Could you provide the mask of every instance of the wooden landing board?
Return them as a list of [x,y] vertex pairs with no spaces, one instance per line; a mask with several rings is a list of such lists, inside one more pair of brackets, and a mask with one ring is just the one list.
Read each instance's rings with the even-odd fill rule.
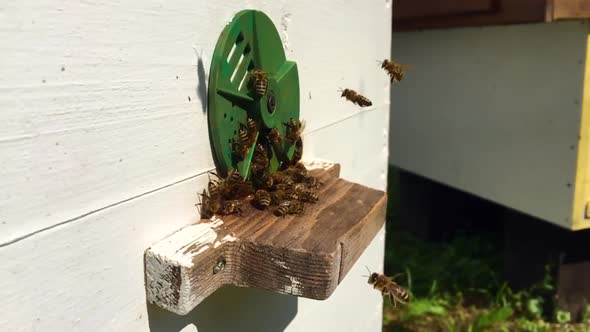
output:
[[147,249],[145,255],[146,290],[148,301],[177,314],[185,315],[221,286],[228,284],[244,287],[262,288],[280,293],[321,300],[329,297],[382,226],[385,219],[386,193],[338,178],[340,165],[329,163],[308,165],[325,184],[319,189],[320,201],[315,204],[306,204],[305,215],[298,216],[276,217],[269,211],[259,211],[248,205],[241,216],[224,216],[201,220],[178,231]]

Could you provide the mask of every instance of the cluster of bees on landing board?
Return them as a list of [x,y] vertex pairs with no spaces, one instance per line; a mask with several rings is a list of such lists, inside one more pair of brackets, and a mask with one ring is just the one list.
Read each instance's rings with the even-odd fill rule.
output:
[[[286,124],[286,134],[284,138],[276,128],[264,129],[256,143],[256,136],[259,132],[255,120],[247,117],[246,124],[240,124],[236,139],[230,144],[233,154],[239,160],[244,160],[250,153],[251,146],[255,146],[250,168],[251,175],[249,180],[245,180],[236,169],[232,170],[225,179],[212,172],[214,179],[209,178],[208,187],[200,194],[201,218],[210,218],[214,215],[242,214],[243,201],[248,200],[256,209],[265,210],[274,207],[273,215],[304,214],[304,203],[316,203],[320,199],[316,191],[322,184],[318,179],[310,175],[305,167],[300,161],[303,151],[301,135],[305,126],[304,122],[291,118]],[[368,283],[390,299],[394,306],[399,302],[405,304],[409,302],[409,293],[386,275],[373,272],[369,270]],[[280,153],[283,141],[295,146],[294,154],[290,162],[283,156],[279,156],[281,161],[280,169],[274,173],[269,172],[270,160],[269,156],[270,146],[275,151]],[[386,59],[379,62],[382,69],[390,76],[390,83],[399,82],[404,78],[404,70],[410,67]],[[250,74],[251,87],[258,96],[264,96],[268,86],[268,77],[266,73],[257,69]],[[372,102],[366,97],[351,89],[341,89],[341,96],[362,107],[372,106]]]
[[[244,201],[249,201],[251,205],[260,210],[272,209],[274,215],[281,217],[288,215],[300,215],[304,213],[306,203],[315,203],[320,199],[316,191],[322,184],[320,180],[312,176],[300,161],[303,151],[303,146],[301,137],[305,124],[300,120],[291,118],[285,125],[286,133],[284,138],[276,128],[261,130],[257,142],[255,136],[259,133],[255,120],[251,118],[247,118],[246,124],[241,124],[236,137],[231,143],[232,153],[237,160],[243,160],[251,153],[250,149],[254,145],[250,168],[250,178],[246,181],[236,169],[232,170],[225,179],[214,173],[210,173],[214,178],[209,177],[208,188],[202,191],[200,205],[202,218],[210,218],[215,214],[226,215],[233,214],[242,215]],[[294,152],[290,161],[284,156],[277,156],[281,162],[278,172],[270,173],[270,159],[269,152],[282,153],[281,147],[284,141],[290,146],[294,146]],[[256,94],[260,92],[256,83]]]
[[[391,60],[386,59],[382,61],[377,60],[383,70],[389,75],[390,79],[390,83],[393,83],[395,81],[399,82],[404,78],[404,70],[411,68],[407,65],[403,65]],[[351,89],[341,89],[338,91],[342,92],[341,97],[345,97],[345,98],[353,103],[363,107],[371,106],[372,102],[366,97]]]

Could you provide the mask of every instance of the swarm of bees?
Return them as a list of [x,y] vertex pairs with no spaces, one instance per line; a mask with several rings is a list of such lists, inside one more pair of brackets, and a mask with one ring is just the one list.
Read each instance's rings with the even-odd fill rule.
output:
[[[232,153],[238,162],[245,159],[252,153],[249,179],[244,179],[236,169],[232,170],[224,179],[215,173],[210,173],[208,187],[200,195],[200,201],[197,205],[200,209],[202,218],[211,218],[214,214],[225,215],[234,214],[243,215],[245,204],[250,204],[255,208],[261,210],[271,210],[275,216],[298,215],[304,214],[306,203],[315,203],[320,199],[316,191],[322,184],[318,179],[312,176],[300,161],[303,151],[302,133],[305,127],[305,122],[292,118],[284,124],[285,128],[284,137],[277,128],[267,128],[259,129],[255,120],[249,117],[245,124],[240,124],[236,137],[230,142]],[[265,73],[259,70],[253,72],[255,94],[264,94],[266,86],[258,81],[266,79]],[[281,162],[279,169],[275,173],[270,172],[270,156],[273,152]],[[282,149],[283,143],[295,147],[291,161],[286,158]]]
[[410,299],[409,294],[405,289],[396,283],[389,277],[385,275],[370,271],[368,267],[367,268],[368,272],[369,270],[368,281],[369,284],[373,285],[373,288],[379,290],[383,296],[388,296],[395,308],[397,302],[404,304],[408,303]]
[[[392,83],[395,81],[399,82],[403,79],[404,75],[404,71],[410,68],[410,66],[397,63],[397,62],[386,59],[382,61],[377,60],[381,66],[382,69],[387,73],[390,78],[390,82]],[[342,88],[338,91],[341,92],[341,97],[343,97],[347,100],[361,107],[365,107],[372,106],[372,102],[366,97],[351,89],[342,89]]]

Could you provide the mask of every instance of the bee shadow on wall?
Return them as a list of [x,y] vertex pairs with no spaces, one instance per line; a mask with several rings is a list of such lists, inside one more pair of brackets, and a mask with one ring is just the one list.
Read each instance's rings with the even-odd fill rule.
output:
[[297,297],[278,294],[263,290],[225,286],[214,293],[202,302],[188,314],[183,316],[177,315],[155,305],[148,304],[147,307],[150,331],[155,332],[220,332],[233,331],[279,332],[284,330],[294,318],[297,312]]
[[198,62],[197,63],[197,86],[196,93],[200,101],[202,106],[202,111],[204,115],[207,111],[207,76],[205,71],[205,67],[203,59],[204,52],[199,53],[201,54],[197,53]]

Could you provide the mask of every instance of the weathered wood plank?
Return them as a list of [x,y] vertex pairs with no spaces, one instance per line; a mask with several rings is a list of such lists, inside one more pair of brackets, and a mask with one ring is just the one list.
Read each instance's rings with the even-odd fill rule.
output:
[[590,0],[548,0],[548,10],[551,14],[551,20],[579,19],[585,19],[590,18]]
[[320,192],[320,202],[313,204],[300,216],[277,217],[268,211],[259,211],[247,205],[242,216],[227,216],[201,220],[176,232],[147,249],[145,255],[147,297],[149,301],[178,314],[186,314],[217,289],[226,284],[265,289],[281,293],[321,300],[329,297],[385,222],[386,193],[338,178],[339,165],[320,164],[321,168],[313,170],[324,183]]

